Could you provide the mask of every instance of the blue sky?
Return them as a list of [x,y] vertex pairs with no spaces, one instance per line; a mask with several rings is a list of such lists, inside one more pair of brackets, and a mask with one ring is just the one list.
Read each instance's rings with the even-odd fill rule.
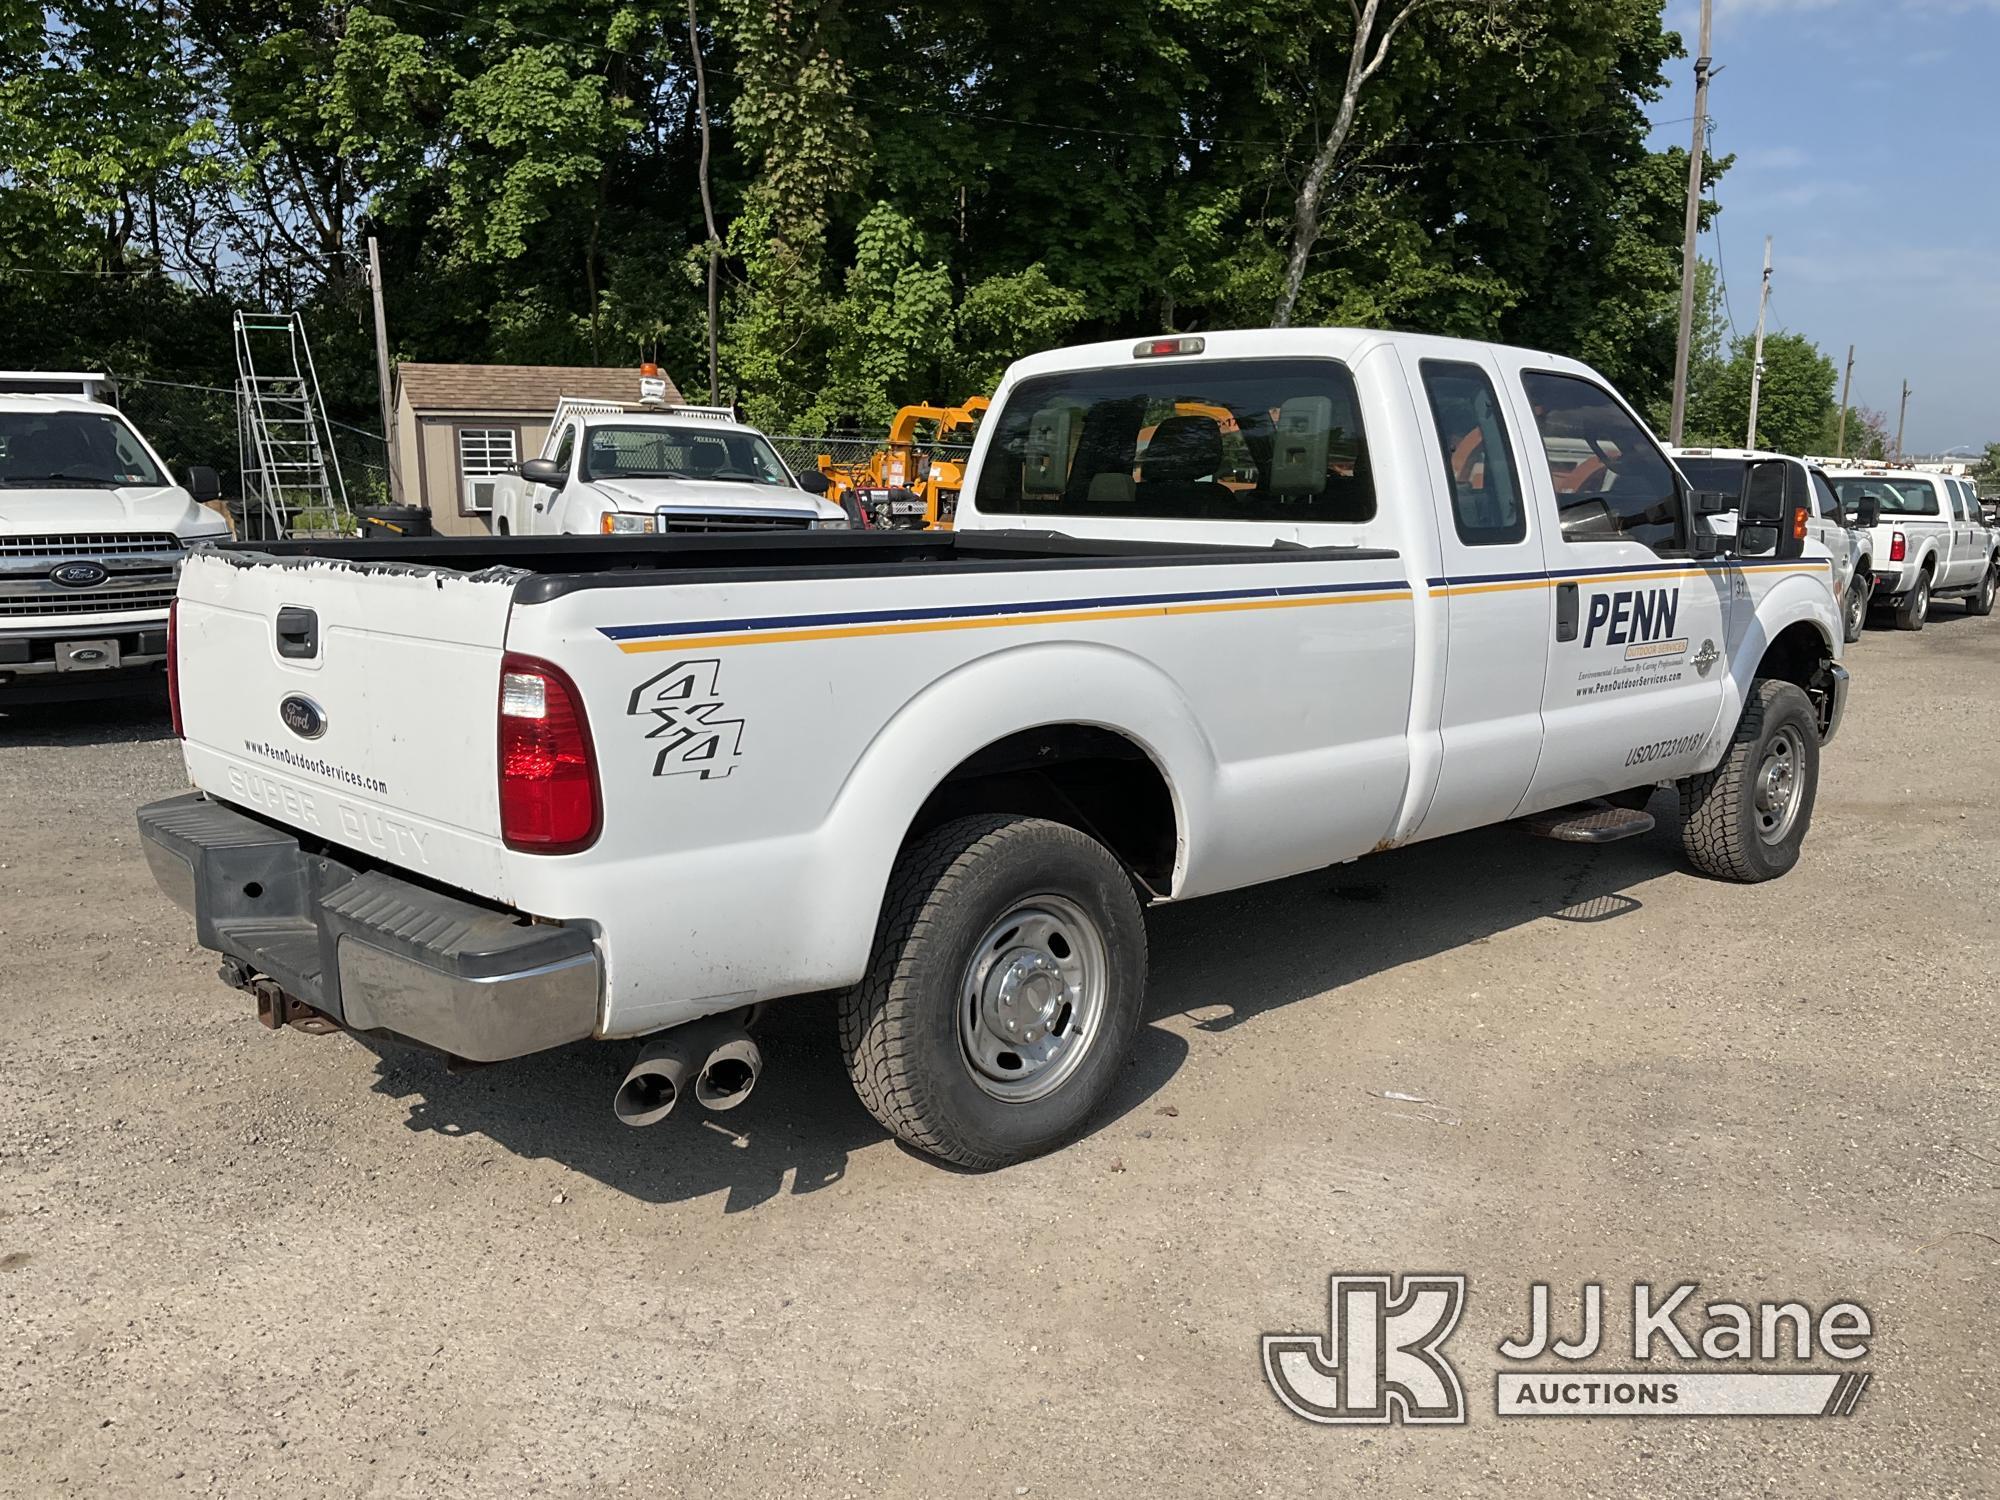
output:
[[[1715,0],[1712,149],[1738,158],[1719,186],[1720,224],[1703,238],[1701,254],[1722,264],[1737,329],[1754,329],[1764,235],[1775,236],[1772,326],[1806,334],[1839,364],[1856,344],[1855,403],[1885,412],[1893,435],[1902,379],[1912,384],[1905,447],[1915,453],[2000,439],[2000,106],[1991,84],[2000,49],[2000,0]],[[1691,115],[1700,0],[1668,0],[1666,25],[1681,32],[1690,56],[1669,65],[1670,91],[1651,112],[1656,120]],[[1659,126],[1653,144],[1689,144],[1691,122]]]

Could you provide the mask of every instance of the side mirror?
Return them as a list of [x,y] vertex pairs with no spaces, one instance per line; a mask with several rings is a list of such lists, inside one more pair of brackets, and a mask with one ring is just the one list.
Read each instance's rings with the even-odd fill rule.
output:
[[188,471],[188,491],[197,503],[204,503],[221,498],[221,488],[218,474],[213,468],[205,465],[192,465]]
[[797,487],[804,492],[819,496],[825,496],[833,486],[830,479],[823,471],[813,470],[797,476]]
[[552,459],[536,458],[523,461],[518,467],[519,476],[531,483],[558,488],[565,483],[567,475],[564,467]]
[[1856,528],[1863,529],[1871,528],[1878,524],[1880,519],[1880,502],[1878,497],[1870,495],[1861,498],[1850,507],[1849,524]]
[[1741,520],[1738,536],[1738,555],[1759,556],[1768,553],[1782,560],[1801,556],[1810,517],[1805,503],[1787,499],[1789,462],[1782,459],[1753,460],[1746,468],[1738,509]]

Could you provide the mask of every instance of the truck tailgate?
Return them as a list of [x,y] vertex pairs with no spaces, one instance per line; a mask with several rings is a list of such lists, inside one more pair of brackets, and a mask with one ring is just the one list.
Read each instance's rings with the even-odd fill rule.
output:
[[253,553],[201,553],[184,565],[176,613],[175,651],[187,766],[192,781],[209,795],[439,882],[506,901],[496,770],[499,680],[514,579],[512,570],[457,574],[395,565],[262,557]]

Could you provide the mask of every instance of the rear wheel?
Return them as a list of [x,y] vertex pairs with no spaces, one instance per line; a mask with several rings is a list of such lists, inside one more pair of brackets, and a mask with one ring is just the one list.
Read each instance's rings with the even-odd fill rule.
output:
[[1846,644],[1860,640],[1865,628],[1872,588],[1872,580],[1869,574],[1857,571],[1850,579],[1843,617],[1843,636]]
[[1720,879],[1750,884],[1782,876],[1796,864],[1814,807],[1819,765],[1818,724],[1811,700],[1797,685],[1772,679],[1756,680],[1727,752],[1716,769],[1680,782],[1683,848],[1691,861],[1703,872]]
[[1996,568],[1990,562],[1973,593],[1966,597],[1965,608],[1967,614],[1981,617],[1990,615],[1994,608],[1996,593]]
[[981,815],[944,824],[907,847],[894,870],[867,976],[841,1000],[841,1038],[851,1079],[863,1103],[882,1124],[915,1148],[957,1165],[988,1170],[1045,1153],[1076,1139],[1112,1086],[1138,1028],[1146,977],[1146,937],[1139,903],[1124,868],[1100,843],[1065,825],[1028,817]]
[[1916,580],[1895,612],[1895,624],[1898,629],[1909,631],[1921,631],[1927,622],[1931,589],[1931,575],[1927,570],[1918,574]]

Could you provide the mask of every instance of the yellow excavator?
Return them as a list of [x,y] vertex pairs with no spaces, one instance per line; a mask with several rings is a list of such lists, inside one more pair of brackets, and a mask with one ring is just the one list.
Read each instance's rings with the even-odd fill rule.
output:
[[929,428],[929,443],[945,442],[952,433],[963,431],[960,442],[969,442],[972,430],[991,403],[985,396],[975,396],[952,408],[923,404],[902,407],[896,414],[885,446],[860,463],[838,464],[827,454],[818,455],[818,469],[831,483],[826,496],[872,527],[886,529],[949,529],[952,525],[964,476],[964,460],[941,458],[916,442],[919,429]]

